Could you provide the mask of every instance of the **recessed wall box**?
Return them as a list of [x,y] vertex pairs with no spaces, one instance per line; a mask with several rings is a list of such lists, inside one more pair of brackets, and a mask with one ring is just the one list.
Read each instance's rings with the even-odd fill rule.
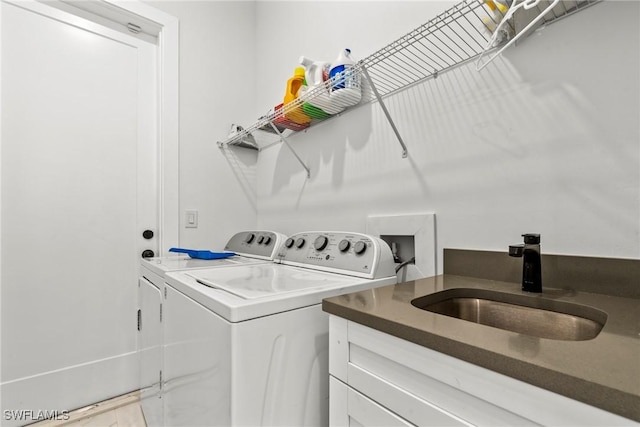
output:
[[421,214],[376,216],[368,216],[367,221],[367,234],[374,235],[386,241],[395,253],[397,264],[409,261],[415,256],[415,263],[404,266],[398,272],[399,281],[405,281],[434,276],[437,274],[435,226],[435,213]]

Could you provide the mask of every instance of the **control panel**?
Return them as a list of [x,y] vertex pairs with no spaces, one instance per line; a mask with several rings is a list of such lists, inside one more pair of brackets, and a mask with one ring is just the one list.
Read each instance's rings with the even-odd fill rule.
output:
[[242,231],[232,236],[223,250],[235,252],[242,255],[251,256],[268,259],[273,259],[276,255],[278,249],[286,238],[283,234],[270,231]]
[[[294,234],[285,240],[276,257],[276,261],[287,264],[357,275],[365,277],[381,277],[379,273],[390,276],[395,274],[393,267],[393,257],[390,249],[384,241],[375,237],[359,233],[339,232],[304,232]],[[379,270],[383,264],[384,268]]]

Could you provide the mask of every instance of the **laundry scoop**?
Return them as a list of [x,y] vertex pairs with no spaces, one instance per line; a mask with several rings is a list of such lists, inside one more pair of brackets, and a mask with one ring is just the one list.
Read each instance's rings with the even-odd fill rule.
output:
[[188,254],[190,258],[210,260],[215,259],[221,259],[230,257],[236,254],[233,252],[214,252],[207,250],[198,250],[179,248],[169,248],[169,252],[183,253]]

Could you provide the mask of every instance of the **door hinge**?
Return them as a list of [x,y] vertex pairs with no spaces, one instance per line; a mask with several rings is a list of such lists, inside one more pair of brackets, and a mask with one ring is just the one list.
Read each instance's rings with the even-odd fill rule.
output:
[[164,290],[164,297],[166,300],[167,296],[167,288],[165,285]]
[[159,372],[159,388],[161,389],[163,388],[162,371],[161,369]]
[[160,322],[162,322],[163,318],[163,306],[164,305],[160,304]]
[[140,331],[141,331],[141,309],[138,309],[137,314],[137,330]]

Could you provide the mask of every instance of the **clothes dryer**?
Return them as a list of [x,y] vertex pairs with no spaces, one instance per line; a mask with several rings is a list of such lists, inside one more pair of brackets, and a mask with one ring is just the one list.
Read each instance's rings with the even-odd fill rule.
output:
[[328,315],[320,309],[323,298],[395,283],[396,277],[391,250],[385,242],[377,238],[359,233],[333,232],[305,232],[292,235],[280,249],[273,263],[170,273],[166,274],[167,294],[164,303],[165,353],[163,377],[163,398],[166,425],[175,426],[195,425],[246,426],[328,426],[329,375],[328,370]]
[[148,427],[164,425],[161,391],[163,333],[162,328],[162,302],[164,298],[165,276],[168,272],[266,263],[270,263],[287,236],[273,231],[260,230],[240,231],[232,236],[225,246],[224,251],[236,253],[233,257],[218,259],[196,259],[186,255],[172,255],[163,257],[145,258],[141,259],[138,287],[138,349],[140,372],[141,404]]

